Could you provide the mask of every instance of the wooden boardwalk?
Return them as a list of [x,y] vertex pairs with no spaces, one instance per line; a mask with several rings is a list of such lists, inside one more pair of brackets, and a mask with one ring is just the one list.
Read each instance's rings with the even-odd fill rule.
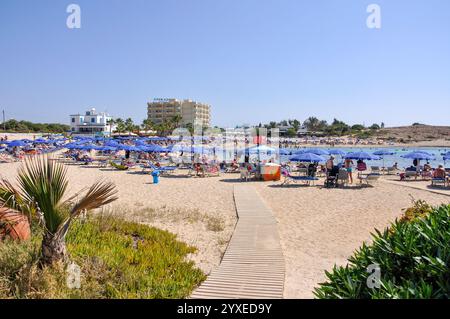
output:
[[243,298],[254,299],[283,298],[285,267],[276,221],[271,211],[264,203],[259,195],[253,187],[245,185],[234,187],[234,197],[238,219],[235,230],[219,267],[210,274],[205,282],[192,294],[191,298],[212,299],[227,298]]

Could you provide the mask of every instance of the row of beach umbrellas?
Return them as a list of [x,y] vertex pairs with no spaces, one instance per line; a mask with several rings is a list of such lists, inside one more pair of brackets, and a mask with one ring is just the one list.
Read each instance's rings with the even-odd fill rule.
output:
[[[165,141],[171,138],[159,137],[133,138],[134,145],[126,145],[119,142],[132,139],[130,138],[123,138],[113,139],[101,137],[76,137],[74,142],[63,145],[66,139],[45,139],[41,138],[34,140],[22,139],[24,140],[4,141],[0,142],[7,147],[27,147],[33,144],[53,144],[62,145],[66,148],[71,149],[87,150],[110,151],[115,151],[122,150],[136,152],[171,152],[173,151],[191,153],[207,154],[224,151],[219,147],[195,146],[190,145],[184,146],[168,146],[164,147],[156,144],[148,144],[147,142]],[[254,147],[239,149],[237,155],[262,154],[276,154],[278,151],[280,155],[294,155],[289,158],[291,161],[314,162],[322,162],[326,160],[325,156],[336,155],[346,158],[358,160],[384,160],[384,156],[395,155],[394,151],[388,149],[384,149],[376,151],[371,154],[367,152],[348,152],[338,149],[306,148],[292,153],[288,150],[283,148],[279,149],[272,148],[265,145],[259,145]],[[435,155],[422,150],[411,152],[400,157],[421,160],[436,160]],[[441,154],[444,160],[450,160],[450,152]],[[103,145],[94,144],[101,141]]]

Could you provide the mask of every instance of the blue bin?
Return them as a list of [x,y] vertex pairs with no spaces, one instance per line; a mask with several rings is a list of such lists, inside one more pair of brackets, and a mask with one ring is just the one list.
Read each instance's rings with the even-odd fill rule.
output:
[[153,184],[158,184],[159,182],[159,178],[160,172],[158,170],[154,170],[156,171],[153,171],[151,175],[152,175],[153,179]]

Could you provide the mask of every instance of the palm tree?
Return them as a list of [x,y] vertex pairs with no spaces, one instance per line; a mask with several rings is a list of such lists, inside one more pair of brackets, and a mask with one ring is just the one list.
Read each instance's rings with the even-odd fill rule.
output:
[[182,116],[180,115],[174,115],[171,119],[171,121],[170,121],[172,125],[171,129],[173,130],[177,128],[178,128],[179,125],[182,119]]
[[126,128],[125,125],[125,121],[124,123],[123,119],[119,118],[115,120],[115,122],[117,126],[116,130],[117,130],[118,133],[124,132]]
[[131,131],[132,133],[135,127],[133,120],[131,118],[127,118],[125,121],[125,130],[129,132],[129,135]]
[[144,119],[141,125],[141,127],[144,131],[148,131],[153,129],[154,125],[154,123],[149,119]]
[[65,237],[73,220],[81,214],[100,207],[112,202],[117,199],[115,185],[111,183],[97,182],[90,187],[85,195],[77,199],[78,194],[64,200],[68,184],[66,167],[61,163],[51,160],[46,156],[37,156],[26,159],[19,171],[17,181],[18,187],[13,186],[10,182],[4,179],[0,181],[0,206],[6,207],[11,210],[32,217],[37,217],[43,229],[41,264],[48,265],[60,261],[67,261],[67,255]]
[[111,118],[112,119],[107,120],[107,124],[109,125],[110,131],[110,136],[112,136],[112,126],[117,123],[116,122],[115,120]]

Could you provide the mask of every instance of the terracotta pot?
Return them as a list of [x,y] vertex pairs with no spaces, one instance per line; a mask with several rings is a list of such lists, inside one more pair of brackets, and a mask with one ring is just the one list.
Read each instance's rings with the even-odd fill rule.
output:
[[0,208],[0,239],[3,239],[7,236],[13,239],[28,240],[31,236],[31,232],[29,222],[27,217],[20,213],[9,210],[4,208]]

